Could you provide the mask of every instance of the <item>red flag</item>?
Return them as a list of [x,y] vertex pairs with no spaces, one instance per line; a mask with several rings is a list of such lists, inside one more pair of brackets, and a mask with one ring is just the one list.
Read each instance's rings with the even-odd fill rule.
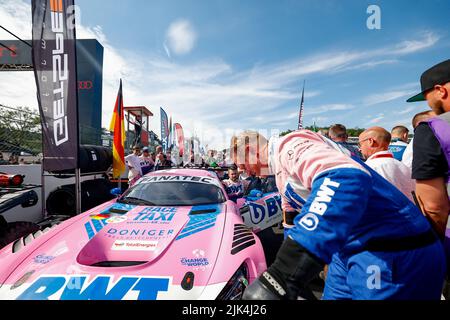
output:
[[177,135],[177,139],[179,150],[180,157],[181,156],[183,156],[184,152],[184,135],[182,127],[179,123],[176,123],[175,126],[176,133]]
[[125,170],[125,154],[124,149],[125,135],[124,116],[124,112],[122,90],[122,80],[120,80],[120,86],[114,109],[114,111],[110,126],[110,131],[114,131],[113,148],[113,177],[116,178],[120,177]]

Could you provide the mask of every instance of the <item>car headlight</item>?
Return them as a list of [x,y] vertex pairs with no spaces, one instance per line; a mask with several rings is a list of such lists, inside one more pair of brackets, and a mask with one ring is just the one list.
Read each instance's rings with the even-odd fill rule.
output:
[[248,270],[246,265],[244,262],[234,274],[221,292],[215,300],[240,300],[245,290],[248,285]]

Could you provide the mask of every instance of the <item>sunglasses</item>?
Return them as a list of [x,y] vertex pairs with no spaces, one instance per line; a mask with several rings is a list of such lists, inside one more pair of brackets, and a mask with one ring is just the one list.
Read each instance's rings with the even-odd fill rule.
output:
[[358,142],[358,147],[361,147],[362,143],[368,140],[370,140],[370,138],[368,138],[363,140],[362,140]]

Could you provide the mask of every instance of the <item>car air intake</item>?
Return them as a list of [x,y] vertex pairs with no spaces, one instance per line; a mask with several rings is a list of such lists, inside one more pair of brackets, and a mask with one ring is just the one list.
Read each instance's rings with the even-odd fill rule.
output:
[[114,208],[110,208],[108,211],[108,213],[123,214],[127,213],[130,210],[126,210]]
[[215,208],[210,208],[212,209],[207,209],[193,210],[188,214],[192,215],[206,214],[211,213],[216,213],[217,209]]
[[146,261],[102,261],[104,262],[100,262],[90,265],[93,267],[112,267],[110,268],[117,267],[127,267],[141,265],[146,263]]

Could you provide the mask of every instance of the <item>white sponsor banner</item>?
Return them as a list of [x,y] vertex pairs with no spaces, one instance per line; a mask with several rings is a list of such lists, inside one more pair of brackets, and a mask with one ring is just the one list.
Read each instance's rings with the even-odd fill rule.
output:
[[158,241],[133,240],[115,240],[114,244],[113,242],[112,250],[117,251],[155,251],[157,247]]

